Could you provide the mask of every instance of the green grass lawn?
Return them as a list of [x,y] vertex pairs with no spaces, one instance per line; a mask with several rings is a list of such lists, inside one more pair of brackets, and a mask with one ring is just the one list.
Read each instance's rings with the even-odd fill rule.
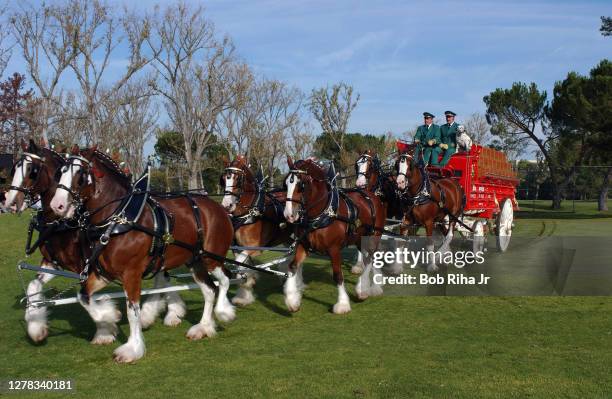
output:
[[[159,322],[145,332],[147,355],[134,365],[117,365],[112,360],[112,351],[119,343],[104,347],[88,344],[94,332],[94,324],[78,304],[59,307],[50,310],[50,337],[41,345],[34,345],[27,338],[19,298],[23,295],[14,267],[22,257],[28,218],[0,214],[0,340],[1,346],[0,379],[40,378],[73,379],[78,397],[201,397],[205,398],[280,397],[368,398],[373,397],[446,397],[450,398],[537,397],[607,398],[612,396],[612,297],[380,297],[352,303],[352,313],[342,316],[332,315],[330,310],[337,297],[328,262],[320,259],[308,259],[305,269],[306,289],[301,311],[288,315],[283,302],[281,282],[275,277],[264,276],[256,290],[258,301],[250,307],[238,310],[236,321],[220,328],[216,338],[189,342],[184,335],[190,325],[200,320],[203,301],[198,291],[182,292],[189,310],[184,322],[177,328],[165,327]],[[528,211],[519,212],[516,222],[516,234],[559,235],[612,235],[612,219],[609,214],[600,218],[594,210],[595,203],[580,203],[579,217],[571,218],[541,208],[539,218],[524,216]],[[119,341],[124,343],[129,330],[125,316],[120,325]],[[346,266],[349,293],[354,293],[355,277],[349,274]],[[53,397],[61,394],[37,393],[31,397]],[[56,279],[50,285],[65,285]]]

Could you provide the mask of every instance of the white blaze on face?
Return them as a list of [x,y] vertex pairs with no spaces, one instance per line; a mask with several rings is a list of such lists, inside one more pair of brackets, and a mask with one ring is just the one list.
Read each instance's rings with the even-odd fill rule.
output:
[[406,186],[406,176],[405,176],[408,170],[408,159],[405,157],[401,157],[403,158],[400,158],[399,166],[399,170],[396,182],[397,182],[398,188],[403,190]]
[[[11,186],[23,188],[22,187],[25,181],[25,174],[32,162],[25,157],[22,161],[18,162],[15,166],[15,172],[12,179]],[[12,189],[7,192],[3,208],[8,209],[15,204],[18,211],[22,208],[23,197],[19,191]]]
[[294,223],[298,218],[299,205],[295,204],[289,199],[293,199],[299,179],[292,173],[287,177],[286,182],[287,191],[286,196],[287,200],[285,204],[284,216],[290,223]]
[[357,164],[357,168],[358,176],[356,182],[356,186],[360,188],[364,188],[366,186],[367,182],[366,176],[368,164],[367,158],[362,157],[358,160]]
[[235,189],[234,185],[237,180],[235,173],[230,173],[225,176],[225,191],[226,193],[223,198],[222,203],[223,207],[230,212],[232,212],[235,210],[237,198],[235,195],[227,194],[228,192],[235,193]]
[[[67,190],[58,187],[50,204],[53,211],[59,216],[69,218],[73,216],[75,210],[75,206],[72,202],[71,195]],[[74,191],[75,189],[72,185],[75,176],[82,169],[82,164],[80,160],[76,159],[71,161],[72,163],[63,167],[59,184],[69,188]]]

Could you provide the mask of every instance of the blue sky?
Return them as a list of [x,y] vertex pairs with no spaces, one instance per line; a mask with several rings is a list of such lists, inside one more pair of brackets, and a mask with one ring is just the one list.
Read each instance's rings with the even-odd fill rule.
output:
[[[313,88],[341,81],[352,84],[362,97],[350,123],[350,130],[377,134],[391,131],[397,134],[412,128],[422,121],[422,111],[433,112],[441,122],[442,112],[448,108],[457,112],[459,121],[471,113],[484,111],[482,97],[497,87],[508,87],[515,81],[535,82],[550,93],[555,81],[563,79],[570,69],[585,74],[604,57],[612,58],[612,38],[603,38],[599,32],[601,14],[612,16],[612,1],[520,1],[516,2],[470,1],[348,1],[214,0],[202,2],[190,0],[205,5],[209,17],[215,22],[218,31],[229,34],[234,40],[239,54],[259,73],[289,82],[308,92]],[[170,1],[139,0],[139,9]],[[120,73],[123,64],[119,59],[111,73]],[[14,56],[12,66],[19,66],[19,58]]]
[[350,124],[350,130],[377,133],[388,131],[399,133],[422,121],[421,112],[428,111],[441,117],[444,110],[451,109],[459,114],[459,119],[471,113],[484,111],[482,97],[497,87],[508,87],[515,81],[533,81],[551,93],[555,81],[563,79],[569,70],[585,73],[603,58],[612,58],[612,38],[604,38],[599,34],[600,15],[612,15],[612,1],[589,2],[585,1],[462,2],[448,1],[269,1],[210,1],[205,3],[209,14],[219,29],[233,36],[241,55],[259,71],[267,76],[288,81],[308,92],[313,88],[342,80],[353,85],[362,97]]

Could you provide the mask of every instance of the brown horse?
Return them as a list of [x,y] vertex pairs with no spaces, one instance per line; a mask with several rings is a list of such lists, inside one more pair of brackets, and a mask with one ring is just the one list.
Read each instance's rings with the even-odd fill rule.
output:
[[[235,240],[239,246],[256,247],[274,246],[291,242],[291,235],[292,229],[288,227],[283,216],[283,205],[285,201],[285,194],[281,192],[266,192],[264,188],[264,180],[262,175],[258,181],[252,172],[245,157],[239,155],[231,162],[224,160],[225,170],[220,182],[224,190],[222,205],[231,215],[235,233]],[[246,306],[254,301],[253,288],[256,282],[257,272],[248,269],[246,281],[240,287],[232,301],[235,305]],[[248,261],[252,257],[260,255],[262,251],[256,250],[242,250],[235,259],[240,262]]]
[[[17,204],[19,208],[26,197],[40,197],[42,210],[37,217],[37,228],[39,232],[37,243],[29,251],[34,251],[38,245],[42,255],[41,268],[61,269],[79,273],[83,270],[84,261],[81,253],[83,249],[79,243],[78,225],[76,220],[59,220],[49,206],[57,186],[54,176],[57,170],[63,165],[65,160],[59,153],[47,148],[40,148],[31,139],[29,145],[22,141],[23,155],[16,164],[10,194],[6,205],[11,206],[10,201]],[[92,344],[109,344],[114,341],[117,331],[116,323],[120,320],[121,314],[109,300],[95,303],[87,309],[97,328]],[[25,314],[28,334],[34,342],[40,342],[48,336],[47,317],[47,310],[45,306],[27,306]],[[56,276],[46,273],[38,273],[37,277],[28,284],[26,293],[30,301],[44,300],[42,292],[43,285]]]
[[[229,272],[224,268],[222,259],[226,254],[233,238],[233,229],[225,211],[218,203],[203,195],[180,195],[157,198],[152,202],[148,201],[134,221],[125,220],[125,216],[117,212],[136,195],[129,180],[114,161],[94,148],[84,150],[79,153],[78,148],[73,148],[72,155],[64,166],[58,187],[51,203],[51,208],[59,217],[71,217],[79,207],[89,213],[90,223],[89,230],[94,232],[94,254],[89,263],[88,277],[79,293],[79,299],[86,307],[91,305],[91,295],[113,280],[121,280],[127,299],[127,312],[130,329],[129,341],[114,351],[115,360],[119,362],[132,362],[142,357],[145,352],[144,338],[142,334],[140,304],[141,278],[154,262],[157,271],[173,269],[187,263],[191,264],[194,279],[201,289],[205,299],[202,321],[189,329],[186,336],[193,340],[215,335],[216,329],[212,313],[216,289],[209,272],[219,281],[218,299],[215,306],[215,313],[221,321],[231,321],[235,316],[235,310],[227,298],[227,291],[229,287]],[[162,221],[156,216],[162,211],[178,227],[160,237],[156,234],[154,221]],[[156,259],[151,255],[152,249],[160,245],[164,248],[162,255]],[[115,228],[126,229],[114,236]]]
[[[434,252],[434,246],[432,237],[435,224],[439,225],[445,239],[438,251],[442,253],[448,249],[453,237],[453,232],[456,218],[460,216],[463,210],[464,196],[464,190],[455,179],[450,178],[430,179],[424,167],[417,164],[411,154],[401,153],[396,163],[397,176],[396,181],[398,189],[402,192],[403,198],[407,205],[405,209],[405,217],[410,225],[419,225],[425,227],[427,238],[427,252]],[[430,256],[427,268],[428,272],[435,272],[439,269],[435,262],[435,256]],[[444,222],[448,217],[448,223]]]
[[[350,313],[350,302],[344,286],[344,280],[341,265],[341,248],[350,245],[356,245],[360,250],[364,250],[366,259],[366,271],[360,278],[356,290],[359,297],[364,298],[374,293],[369,290],[369,270],[372,254],[377,247],[386,217],[385,209],[380,200],[371,192],[358,190],[339,191],[333,181],[336,176],[327,176],[323,168],[311,159],[295,161],[288,157],[289,172],[285,180],[286,190],[286,203],[284,213],[286,219],[297,226],[297,235],[300,239],[297,246],[295,257],[289,265],[289,275],[284,286],[285,302],[290,311],[296,311],[300,308],[303,285],[301,270],[302,264],[310,249],[330,256],[333,273],[333,278],[338,288],[338,301],[333,307],[334,314]],[[373,235],[366,248],[362,248],[362,236]]]

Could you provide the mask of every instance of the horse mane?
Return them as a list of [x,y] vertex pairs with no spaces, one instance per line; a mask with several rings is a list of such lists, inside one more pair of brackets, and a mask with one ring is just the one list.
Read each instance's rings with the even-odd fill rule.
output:
[[300,160],[296,161],[294,165],[298,169],[302,169],[308,172],[308,174],[316,179],[320,180],[324,180],[326,177],[326,171],[322,167],[322,166],[317,163],[314,158],[310,157],[310,158],[304,160]]
[[93,154],[97,159],[104,166],[119,179],[122,184],[129,188],[131,184],[131,175],[126,174],[115,160],[108,155],[96,149]]
[[231,161],[230,166],[235,167],[239,167],[239,168],[244,170],[245,172],[246,177],[247,175],[249,181],[255,181],[255,176],[251,170],[247,161],[245,157],[241,155],[237,155],[234,159],[234,160]]
[[58,152],[53,149],[47,147],[43,147],[41,152],[47,152],[51,157],[55,159],[55,160],[58,164],[63,165],[65,162],[65,157],[63,156]]

